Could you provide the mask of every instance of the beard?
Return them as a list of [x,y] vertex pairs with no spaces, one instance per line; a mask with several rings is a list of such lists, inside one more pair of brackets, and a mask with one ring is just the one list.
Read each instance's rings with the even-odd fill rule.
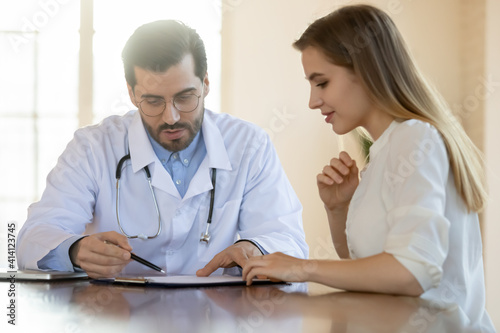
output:
[[[165,123],[161,125],[155,130],[150,126],[146,125],[147,129],[152,138],[162,146],[162,147],[171,152],[178,152],[183,150],[187,148],[192,142],[200,130],[201,128],[204,117],[204,105],[202,105],[201,111],[199,115],[191,122],[178,122],[172,125],[167,124]],[[166,141],[161,141],[160,137],[160,133],[165,130],[174,130],[177,129],[186,129],[189,134],[178,139]]]

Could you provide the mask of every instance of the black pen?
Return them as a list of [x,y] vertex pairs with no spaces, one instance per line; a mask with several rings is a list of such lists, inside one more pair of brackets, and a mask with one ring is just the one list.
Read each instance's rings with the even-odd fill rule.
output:
[[[165,271],[159,267],[148,261],[142,258],[131,252],[131,259],[136,261],[142,264],[159,272],[164,273],[165,273]],[[107,244],[108,244],[119,246],[115,244],[108,241],[103,241]]]
[[131,252],[131,259],[136,261],[142,264],[159,272],[164,273],[165,273],[165,271],[159,267],[148,261],[138,256]]

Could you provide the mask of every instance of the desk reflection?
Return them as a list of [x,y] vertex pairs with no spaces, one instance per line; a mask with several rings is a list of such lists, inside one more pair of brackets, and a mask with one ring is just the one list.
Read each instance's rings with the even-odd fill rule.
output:
[[18,283],[18,319],[16,327],[19,331],[34,329],[38,332],[145,332],[284,332],[288,333],[305,332],[481,332],[480,328],[468,323],[459,308],[440,309],[418,298],[360,293],[343,292],[325,288],[318,294],[311,293],[307,284],[277,285],[244,287],[244,286],[172,289],[92,284],[86,281],[45,282]]
[[304,332],[448,332],[483,332],[481,328],[470,323],[461,310],[457,307],[450,309],[439,308],[419,298],[365,293],[359,293],[338,291],[312,296],[306,293],[288,292],[275,288],[249,288],[241,290],[229,290],[223,293],[211,289],[204,292],[219,306],[224,308],[237,316],[251,316],[249,312],[257,310],[265,317],[280,321],[286,321],[292,318],[302,318],[304,322],[302,327],[297,331]]

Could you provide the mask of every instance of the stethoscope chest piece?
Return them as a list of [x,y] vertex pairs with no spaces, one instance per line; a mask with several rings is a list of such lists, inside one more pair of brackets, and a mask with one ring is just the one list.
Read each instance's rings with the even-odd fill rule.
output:
[[207,228],[205,232],[201,234],[200,242],[205,242],[208,246],[209,240],[210,242],[211,235],[208,231],[208,229],[209,225],[207,223]]

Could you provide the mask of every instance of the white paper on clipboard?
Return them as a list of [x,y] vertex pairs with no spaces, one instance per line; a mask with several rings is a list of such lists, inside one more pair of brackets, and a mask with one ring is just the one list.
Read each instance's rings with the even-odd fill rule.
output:
[[[169,287],[173,288],[184,287],[200,287],[221,286],[246,285],[246,281],[240,276],[234,276],[226,275],[216,276],[200,277],[192,275],[174,275],[170,276],[123,277],[119,277],[112,279],[103,279],[93,280],[94,283],[106,283],[130,285],[139,285],[157,287]],[[285,282],[275,282],[268,279],[254,279],[252,284],[281,284]]]

